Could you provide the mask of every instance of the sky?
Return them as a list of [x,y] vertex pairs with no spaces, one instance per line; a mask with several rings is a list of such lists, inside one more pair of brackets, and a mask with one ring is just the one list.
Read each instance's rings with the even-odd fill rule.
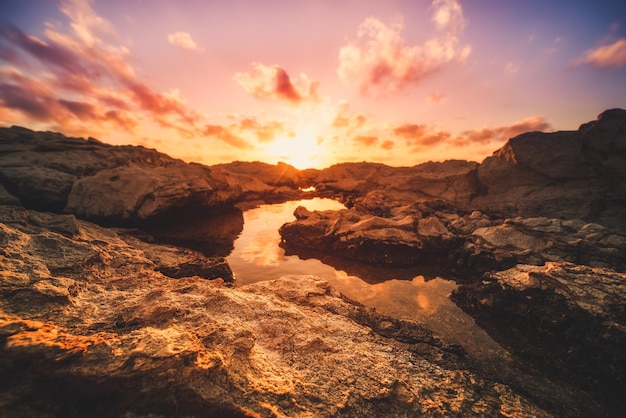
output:
[[210,165],[235,161],[285,162],[299,168],[323,168],[339,162],[372,161],[400,167],[451,159],[481,161],[512,137],[527,131],[574,130],[608,108],[626,108],[626,3],[622,0],[523,0],[228,0],[0,0],[0,126],[20,125],[31,129],[61,132],[69,136],[92,137],[113,145],[132,144],[155,148],[174,157]]

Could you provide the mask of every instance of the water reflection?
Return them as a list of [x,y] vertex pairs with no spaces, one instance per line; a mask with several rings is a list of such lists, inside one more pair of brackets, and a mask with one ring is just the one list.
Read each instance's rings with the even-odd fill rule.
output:
[[398,318],[421,322],[436,333],[449,340],[460,344],[476,358],[488,358],[501,357],[506,354],[484,331],[475,325],[474,321],[452,302],[448,296],[456,286],[453,281],[438,277],[436,273],[419,271],[422,267],[394,269],[384,266],[372,266],[344,260],[320,253],[296,256],[285,252],[279,245],[281,240],[278,230],[284,223],[295,220],[293,213],[298,206],[304,206],[310,210],[337,210],[345,208],[341,203],[328,199],[315,199],[260,206],[243,212],[244,228],[234,244],[234,249],[227,259],[236,277],[236,285],[240,286],[260,281],[275,279],[288,274],[313,274],[330,282],[333,287],[350,298],[371,307],[375,307],[380,313]]

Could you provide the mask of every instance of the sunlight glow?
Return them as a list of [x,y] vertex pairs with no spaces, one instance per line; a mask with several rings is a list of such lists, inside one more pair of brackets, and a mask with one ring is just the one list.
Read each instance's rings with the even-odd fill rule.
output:
[[301,130],[293,135],[279,138],[269,143],[264,151],[267,159],[276,162],[283,162],[291,165],[298,169],[315,168],[325,167],[332,158],[332,154],[314,130]]

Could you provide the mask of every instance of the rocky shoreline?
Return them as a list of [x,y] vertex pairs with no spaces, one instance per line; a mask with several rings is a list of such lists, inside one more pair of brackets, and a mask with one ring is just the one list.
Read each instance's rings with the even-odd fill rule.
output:
[[[481,163],[451,161],[399,168],[367,163],[340,164],[323,170],[298,171],[289,166],[239,162],[208,167],[183,162],[142,147],[114,147],[100,142],[19,128],[0,128],[0,382],[0,416],[361,416],[616,416],[626,411],[619,388],[624,387],[626,317],[626,110],[612,109],[572,132],[522,134]],[[475,364],[460,347],[442,340],[420,325],[385,317],[338,294],[326,283],[312,276],[292,276],[238,288],[231,287],[232,273],[224,258],[243,225],[241,210],[259,203],[302,199],[308,186],[315,186],[314,195],[338,198],[347,205],[347,210],[319,212],[296,209],[296,220],[280,229],[286,251],[308,257],[311,250],[368,265],[416,266],[449,272],[461,284],[451,298],[512,355],[512,365],[487,368]]]

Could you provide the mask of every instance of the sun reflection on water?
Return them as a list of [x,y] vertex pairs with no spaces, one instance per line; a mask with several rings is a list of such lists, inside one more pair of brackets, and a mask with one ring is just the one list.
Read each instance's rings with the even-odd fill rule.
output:
[[503,350],[466,314],[449,299],[449,295],[457,287],[454,281],[436,277],[427,279],[416,270],[414,277],[403,270],[394,277],[395,272],[386,270],[380,281],[371,279],[381,273],[379,269],[361,266],[360,272],[366,274],[367,280],[327,264],[315,258],[303,259],[295,255],[287,255],[279,245],[281,239],[278,230],[285,223],[295,220],[293,213],[298,206],[304,206],[310,210],[337,210],[346,208],[340,203],[329,199],[314,198],[309,200],[293,201],[280,204],[264,205],[244,212],[244,228],[234,244],[234,249],[227,259],[236,277],[236,285],[240,286],[261,281],[276,279],[284,275],[316,275],[326,280],[336,289],[351,299],[374,308],[382,314],[397,318],[420,322],[443,337],[464,346],[468,352],[477,357],[488,358],[503,354]]

